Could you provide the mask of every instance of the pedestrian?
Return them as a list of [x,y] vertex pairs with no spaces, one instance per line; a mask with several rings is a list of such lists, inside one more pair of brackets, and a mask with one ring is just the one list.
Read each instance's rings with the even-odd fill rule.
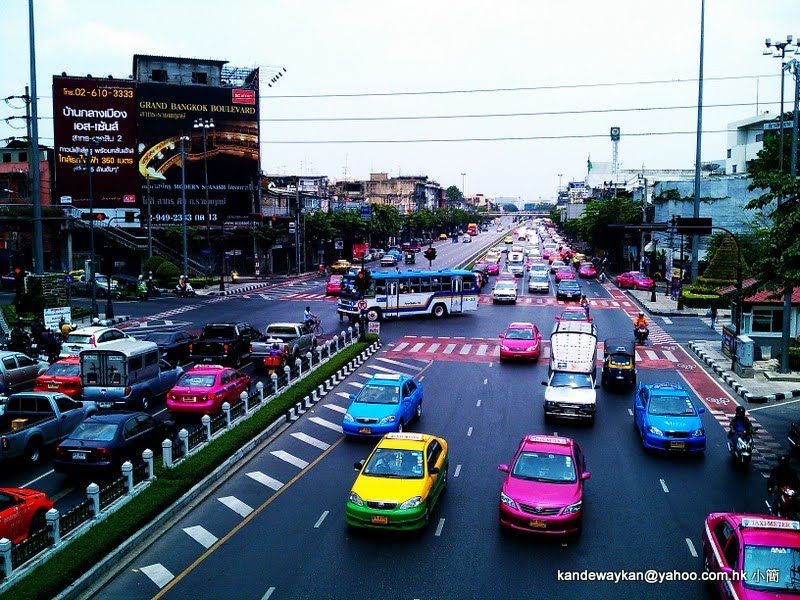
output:
[[587,320],[589,317],[590,309],[590,305],[588,300],[585,295],[581,295],[580,304],[581,308],[582,307],[586,314]]
[[673,276],[671,282],[671,300],[676,301],[680,292],[681,282],[679,278]]
[[715,329],[717,317],[717,312],[718,310],[716,305],[712,305],[709,310],[710,322],[710,328]]

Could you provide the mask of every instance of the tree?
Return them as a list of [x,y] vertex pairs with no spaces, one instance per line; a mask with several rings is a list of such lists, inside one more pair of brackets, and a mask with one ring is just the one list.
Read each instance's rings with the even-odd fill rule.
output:
[[509,203],[501,205],[506,212],[518,212],[518,207],[514,204]]
[[391,204],[371,204],[372,218],[367,230],[374,236],[373,243],[387,241],[389,237],[396,236],[400,230],[402,225],[401,216],[398,209]]
[[[166,227],[165,232],[165,239],[168,246],[172,248],[183,248],[183,227],[179,225],[171,225]],[[186,227],[187,237],[187,246],[190,250],[198,248],[203,244],[203,238],[197,227]]]
[[456,185],[452,185],[447,188],[446,192],[446,196],[448,201],[453,202],[463,201],[464,197],[462,192]]
[[[736,242],[730,235],[725,234],[702,276],[698,277],[698,282],[706,287],[717,288],[727,284],[731,284],[737,282],[737,266],[739,257]],[[749,270],[743,256],[742,259],[742,277],[746,278]]]
[[641,223],[642,214],[641,209],[641,204],[635,203],[627,198],[614,198],[606,200],[594,201],[587,203],[585,211],[577,221],[577,225],[571,225],[572,220],[568,221],[564,226],[566,230],[595,248],[602,248],[609,251],[621,241],[621,230],[617,235],[610,234],[609,225],[614,224],[636,224]]

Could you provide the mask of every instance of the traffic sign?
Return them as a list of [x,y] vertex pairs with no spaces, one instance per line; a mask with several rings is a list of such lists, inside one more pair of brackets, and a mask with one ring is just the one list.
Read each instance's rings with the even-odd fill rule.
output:
[[335,245],[335,249],[338,250],[343,250],[344,246],[343,245],[343,240],[339,239],[338,239],[334,241]]
[[371,221],[371,206],[367,204],[360,206],[360,216],[361,220],[366,222]]
[[357,306],[359,310],[363,311],[367,309],[368,305],[366,301],[362,299],[358,301]]

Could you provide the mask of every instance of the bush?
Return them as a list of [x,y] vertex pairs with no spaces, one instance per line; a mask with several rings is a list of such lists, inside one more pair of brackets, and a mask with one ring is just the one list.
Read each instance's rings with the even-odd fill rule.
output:
[[689,290],[685,290],[683,293],[683,298],[684,306],[688,308],[708,308],[715,305],[718,309],[726,309],[730,307],[730,299],[724,296],[720,296],[715,294],[699,294]]
[[791,371],[800,371],[800,347],[793,347],[789,349],[789,367]]
[[179,268],[174,264],[168,261],[164,261],[158,268],[155,273],[155,277],[159,285],[165,286],[176,285],[181,274]]
[[145,261],[143,265],[144,275],[147,276],[152,270],[154,277],[158,269],[163,263],[168,262],[163,257],[154,255]]

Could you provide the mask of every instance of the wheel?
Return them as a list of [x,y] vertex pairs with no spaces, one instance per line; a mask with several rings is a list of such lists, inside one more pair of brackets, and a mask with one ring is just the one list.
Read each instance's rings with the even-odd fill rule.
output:
[[144,392],[141,398],[141,410],[146,412],[150,406],[150,395],[148,392]]
[[420,401],[416,409],[416,418],[417,420],[421,419],[421,418],[423,411],[423,405],[422,401]]
[[24,454],[27,461],[32,464],[36,464],[41,457],[41,440],[38,438],[32,438],[28,443],[25,449],[25,453]]
[[44,510],[40,510],[36,512],[31,520],[29,530],[29,536],[37,532],[46,527],[46,519]]
[[317,324],[314,330],[314,334],[318,336],[322,335],[324,334],[324,330],[321,324]]
[[379,321],[381,318],[381,314],[380,309],[372,308],[367,311],[367,317],[368,321],[373,322]]
[[403,425],[402,421],[401,421],[398,426],[397,432],[400,433],[404,432],[403,431]]
[[445,316],[447,314],[447,310],[443,304],[436,304],[433,308],[433,314],[436,318],[440,318]]
[[236,355],[233,362],[234,366],[238,369],[242,366],[242,359],[241,355]]

